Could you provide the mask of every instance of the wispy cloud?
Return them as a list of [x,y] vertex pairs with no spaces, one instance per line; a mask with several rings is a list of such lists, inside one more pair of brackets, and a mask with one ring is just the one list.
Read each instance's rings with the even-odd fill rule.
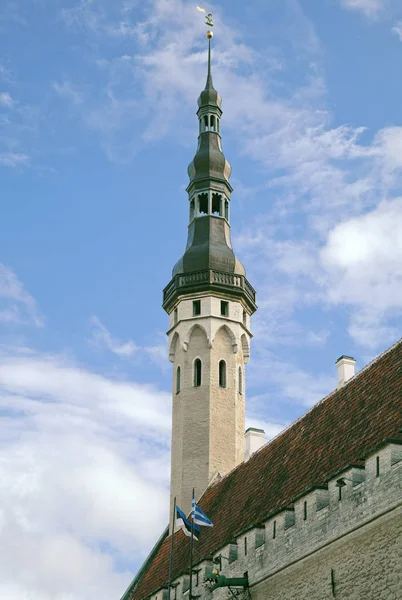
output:
[[92,331],[92,336],[89,341],[90,346],[100,349],[106,349],[121,358],[128,359],[135,357],[136,362],[140,361],[147,357],[150,359],[164,370],[168,369],[167,356],[167,343],[157,343],[153,345],[139,346],[132,340],[123,341],[113,336],[110,332],[97,316],[93,315],[90,320]]
[[0,322],[11,324],[32,324],[38,326],[43,326],[43,318],[40,314],[35,300],[25,289],[23,285],[18,279],[16,275],[11,269],[0,263]]
[[340,0],[342,6],[348,9],[362,12],[365,16],[369,17],[373,17],[377,16],[380,11],[385,8],[388,3],[388,0]]
[[402,20],[395,24],[396,25],[392,28],[392,32],[396,34],[399,38],[401,42],[402,40]]
[[[267,56],[271,77],[266,76],[267,54],[258,52],[247,45],[240,30],[226,25],[217,8],[215,12],[222,29],[214,53],[214,73],[224,100],[225,126],[233,138],[239,138],[244,156],[263,167],[268,177],[263,189],[273,201],[235,240],[236,246],[244,255],[252,279],[258,280],[259,304],[265,311],[255,319],[256,332],[266,332],[264,339],[281,343],[324,343],[330,334],[330,327],[321,327],[314,331],[306,331],[297,318],[297,310],[313,306],[327,310],[335,306],[350,307],[345,295],[333,293],[337,288],[333,268],[321,260],[321,251],[328,243],[328,236],[338,225],[373,211],[379,203],[393,197],[401,183],[400,130],[392,127],[379,131],[369,142],[366,127],[334,126],[326,105],[326,92],[320,55],[320,43],[310,22],[305,18],[299,4],[294,2],[299,28],[292,31],[292,44],[300,45],[300,55],[306,59],[298,63],[299,85],[288,88],[283,77],[283,62],[277,52]],[[133,55],[123,54],[116,58],[99,58],[93,63],[105,77],[105,86],[100,97],[90,98],[79,107],[85,123],[100,134],[104,148],[112,160],[129,161],[143,144],[167,135],[174,127],[184,142],[194,138],[182,125],[191,111],[205,73],[206,56],[202,22],[195,18],[194,7],[179,0],[156,0],[144,8],[143,19],[132,24],[129,11],[123,18],[133,33],[137,48]],[[66,20],[69,28],[83,26],[88,35],[112,37],[122,19],[123,3],[114,4],[112,16],[107,5],[81,1]],[[374,17],[385,4],[375,0],[345,0],[341,5]],[[356,341],[364,341],[356,320],[358,312],[351,311],[349,331]],[[387,329],[387,313],[383,312],[375,321],[378,327]],[[132,124],[140,132],[133,143]],[[177,34],[172,38],[172,27]]]
[[0,106],[7,107],[5,108],[10,108],[14,105],[14,101],[11,96],[10,93],[6,92],[0,92]]
[[0,79],[1,81],[10,82],[12,79],[10,70],[5,67],[4,65],[0,64]]
[[[31,161],[31,154],[30,147],[38,129],[39,113],[39,109],[23,102],[19,102],[18,98],[7,91],[2,91],[0,94],[0,167],[25,167],[29,165]],[[3,67],[2,71],[0,67],[0,80],[3,80],[10,85],[15,85],[10,73]]]
[[111,335],[111,334],[96,316],[91,316],[92,334],[91,344],[100,347],[105,347],[113,353],[121,357],[126,357],[124,358],[132,357],[139,349],[133,341],[122,342]]
[[52,87],[57,93],[59,95],[66,98],[76,105],[81,105],[84,101],[84,96],[83,92],[70,82],[67,80],[60,82],[53,82]]
[[144,553],[160,534],[167,520],[169,463],[168,458],[170,435],[170,396],[150,386],[105,378],[61,356],[43,355],[31,351],[2,348],[0,364],[0,470],[3,489],[0,500],[0,552],[3,558],[0,567],[0,596],[9,598],[18,592],[19,596],[44,600],[66,597],[77,600],[90,593],[103,600],[119,596],[130,580]]
[[30,163],[31,157],[26,154],[22,153],[10,152],[0,152],[0,166],[11,167],[25,166]]

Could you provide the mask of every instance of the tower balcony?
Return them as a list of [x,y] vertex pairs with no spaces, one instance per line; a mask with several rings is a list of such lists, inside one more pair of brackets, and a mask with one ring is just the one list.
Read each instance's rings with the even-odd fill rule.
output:
[[175,275],[163,291],[163,307],[168,313],[172,309],[174,304],[179,296],[207,291],[214,292],[222,292],[236,297],[243,298],[252,313],[257,309],[256,302],[256,292],[244,275],[220,271],[212,269],[197,271]]

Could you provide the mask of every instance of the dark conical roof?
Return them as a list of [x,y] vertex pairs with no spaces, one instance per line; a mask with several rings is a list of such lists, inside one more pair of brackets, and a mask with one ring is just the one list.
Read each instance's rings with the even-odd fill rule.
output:
[[231,188],[229,181],[231,168],[223,153],[220,134],[221,98],[213,86],[211,70],[211,48],[209,39],[208,54],[208,70],[205,88],[200,94],[197,114],[200,120],[200,130],[197,151],[188,168],[189,182],[187,189],[191,205],[187,245],[184,253],[174,266],[171,281],[164,291],[164,308],[169,312],[180,295],[213,290],[229,294],[234,297],[240,297],[249,307],[251,313],[256,310],[255,292],[247,280],[245,270],[233,251],[230,238],[229,212]]

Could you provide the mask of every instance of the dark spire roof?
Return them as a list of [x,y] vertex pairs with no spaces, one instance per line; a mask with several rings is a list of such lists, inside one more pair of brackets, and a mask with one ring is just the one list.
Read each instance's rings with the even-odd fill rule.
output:
[[[233,251],[230,238],[229,214],[230,196],[232,189],[229,182],[231,168],[222,151],[220,130],[221,106],[221,98],[213,85],[211,67],[211,45],[209,36],[208,49],[208,70],[205,88],[200,94],[197,113],[200,123],[197,151],[188,168],[189,182],[187,190],[193,206],[194,216],[189,223],[187,247],[183,255],[177,262],[173,269],[171,281],[164,291],[164,308],[169,312],[179,296],[184,293],[192,293],[215,289],[243,299],[249,307],[251,312],[256,311],[255,292],[245,278],[245,270]],[[203,215],[196,211],[201,194],[207,199],[208,211],[203,204]],[[220,204],[220,211],[213,207],[211,212],[211,194]]]
[[216,106],[220,109],[222,100],[218,93],[215,89],[213,85],[211,69],[211,40],[209,37],[208,42],[208,71],[205,89],[202,91],[198,100],[198,105],[200,108],[204,106]]

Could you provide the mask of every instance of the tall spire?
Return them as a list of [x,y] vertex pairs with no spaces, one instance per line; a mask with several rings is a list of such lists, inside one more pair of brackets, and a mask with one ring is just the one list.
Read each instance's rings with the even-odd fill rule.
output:
[[198,102],[199,107],[206,106],[216,106],[220,108],[222,100],[218,93],[215,89],[213,85],[211,63],[211,46],[212,32],[207,32],[208,42],[208,65],[207,78],[205,88],[201,93]]
[[[223,155],[220,131],[222,112],[221,106],[222,100],[212,83],[211,46],[212,31],[208,31],[206,35],[208,39],[208,63],[206,84],[198,99],[198,110],[199,128],[198,145],[195,155],[188,168],[189,182],[187,189],[190,212],[187,246],[185,252],[173,268],[172,280],[164,293],[164,307],[168,312],[182,292],[178,287],[196,282],[197,291],[231,287],[231,294],[242,297],[251,314],[256,310],[254,291],[245,278],[245,269],[235,255],[230,241],[230,205],[232,188],[229,182],[232,167]],[[207,15],[207,24],[212,25],[212,15]],[[195,273],[203,271],[203,276],[192,277]],[[204,275],[211,270],[211,275]],[[229,274],[226,278],[221,274]]]
[[208,72],[207,79],[206,88],[210,87],[213,88],[213,85],[211,71],[211,38],[208,38]]

